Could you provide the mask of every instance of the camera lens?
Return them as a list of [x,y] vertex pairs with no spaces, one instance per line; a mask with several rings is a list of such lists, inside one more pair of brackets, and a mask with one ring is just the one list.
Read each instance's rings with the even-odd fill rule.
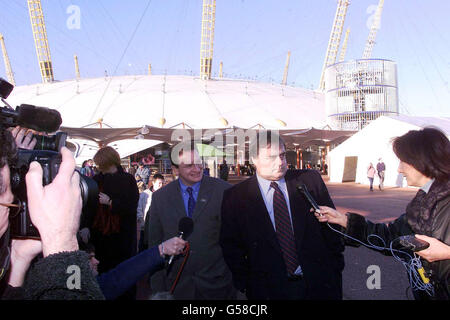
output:
[[80,188],[83,206],[83,208],[90,208],[92,205],[95,206],[97,205],[99,192],[98,188],[98,184],[93,179],[83,175],[77,171],[79,173],[80,177]]

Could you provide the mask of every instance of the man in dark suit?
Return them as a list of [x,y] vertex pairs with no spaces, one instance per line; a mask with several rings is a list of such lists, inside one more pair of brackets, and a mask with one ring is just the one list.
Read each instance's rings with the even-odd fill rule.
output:
[[[342,299],[342,271],[344,267],[343,251],[344,247],[341,237],[326,225],[318,223],[310,209],[311,205],[307,202],[303,195],[296,190],[297,185],[305,184],[315,200],[320,205],[334,206],[323,181],[316,170],[287,170],[285,146],[279,135],[271,131],[259,133],[250,143],[250,155],[256,167],[257,174],[225,191],[222,206],[222,223],[220,240],[225,260],[232,271],[235,287],[246,294],[248,299]],[[264,134],[267,140],[260,138]],[[259,143],[263,140],[268,143]]]
[[[201,160],[197,151],[190,142],[175,146],[171,151],[170,156],[173,170],[179,178],[154,193],[149,211],[147,215],[145,228],[148,247],[158,244],[178,234],[178,226],[180,219],[187,216],[193,219],[193,233],[186,238],[190,245],[190,254],[174,292],[175,299],[185,300],[192,299],[204,300],[211,299],[235,299],[236,291],[232,283],[232,275],[223,258],[222,250],[219,244],[219,240],[221,217],[221,204],[224,190],[230,187],[228,183],[221,180],[203,175]],[[156,273],[151,280],[151,287],[153,292],[169,291],[175,279],[183,259],[180,256],[174,259],[168,275],[165,270]]]

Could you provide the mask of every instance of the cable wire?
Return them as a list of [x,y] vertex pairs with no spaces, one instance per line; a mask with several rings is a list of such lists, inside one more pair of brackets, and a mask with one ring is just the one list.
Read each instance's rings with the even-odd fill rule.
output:
[[[365,246],[365,247],[381,251],[389,250],[393,257],[398,261],[402,263],[406,270],[411,287],[413,291],[424,291],[430,296],[434,296],[434,288],[431,282],[425,284],[420,275],[418,270],[423,268],[419,257],[414,253],[414,257],[407,252],[402,250],[393,249],[392,244],[399,238],[397,238],[390,242],[389,247],[386,247],[386,243],[382,238],[377,235],[373,234],[368,235],[367,240],[368,244],[365,243],[357,239],[343,233],[335,229],[327,222],[328,227],[332,230],[356,242]],[[372,237],[379,239],[384,246],[378,246],[372,243],[369,239]],[[396,254],[397,253],[405,254],[409,259],[403,259]]]

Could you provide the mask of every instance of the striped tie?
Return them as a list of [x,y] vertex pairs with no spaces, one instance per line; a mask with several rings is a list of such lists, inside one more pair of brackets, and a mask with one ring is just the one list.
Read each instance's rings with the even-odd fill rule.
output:
[[193,188],[188,186],[187,191],[189,193],[188,204],[188,217],[192,218],[192,217],[194,210],[196,202],[193,196]]
[[273,198],[273,205],[274,215],[276,230],[277,237],[282,251],[284,260],[289,274],[293,274],[298,266],[298,261],[295,241],[294,234],[292,229],[287,205],[286,200],[277,183],[275,182],[271,182],[271,187],[275,190]]

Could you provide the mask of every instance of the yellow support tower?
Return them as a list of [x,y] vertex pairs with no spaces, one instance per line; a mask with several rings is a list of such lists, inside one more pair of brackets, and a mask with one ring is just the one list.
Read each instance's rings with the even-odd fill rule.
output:
[[16,85],[15,83],[14,74],[13,74],[6,48],[4,41],[4,38],[2,34],[0,34],[0,42],[3,54],[4,61],[6,74],[9,82],[13,85],[15,86]]
[[380,27],[381,17],[382,12],[384,4],[384,0],[380,0],[377,8],[371,28],[366,44],[363,54],[363,59],[370,59],[372,54],[372,52],[375,42],[377,32]]
[[53,71],[50,52],[45,24],[44,17],[40,0],[28,0],[28,5],[29,11],[33,34],[35,42],[36,50],[43,83],[48,83],[54,81]]
[[346,31],[345,37],[344,38],[343,45],[341,49],[339,60],[339,62],[343,62],[345,59],[346,52],[347,48],[348,41],[350,30],[350,28],[349,27]]
[[338,5],[329,40],[326,55],[323,66],[319,85],[319,89],[323,91],[325,88],[325,82],[324,78],[325,70],[328,66],[335,63],[342,33],[346,15],[348,6],[349,4],[349,0],[339,0]]
[[284,85],[288,84],[287,83],[287,79],[289,66],[291,52],[289,50],[287,56],[286,60],[284,72],[283,79],[281,84]]
[[148,75],[152,75],[151,66],[151,64],[149,64],[148,67]]
[[220,62],[219,71],[219,78],[223,78],[223,62]]
[[76,76],[76,80],[79,80],[80,78],[80,73],[78,59],[77,55],[74,55],[75,70]]
[[211,79],[211,78],[213,51],[214,32],[215,20],[216,0],[203,0],[202,27],[201,39],[200,58],[200,79],[205,80]]

